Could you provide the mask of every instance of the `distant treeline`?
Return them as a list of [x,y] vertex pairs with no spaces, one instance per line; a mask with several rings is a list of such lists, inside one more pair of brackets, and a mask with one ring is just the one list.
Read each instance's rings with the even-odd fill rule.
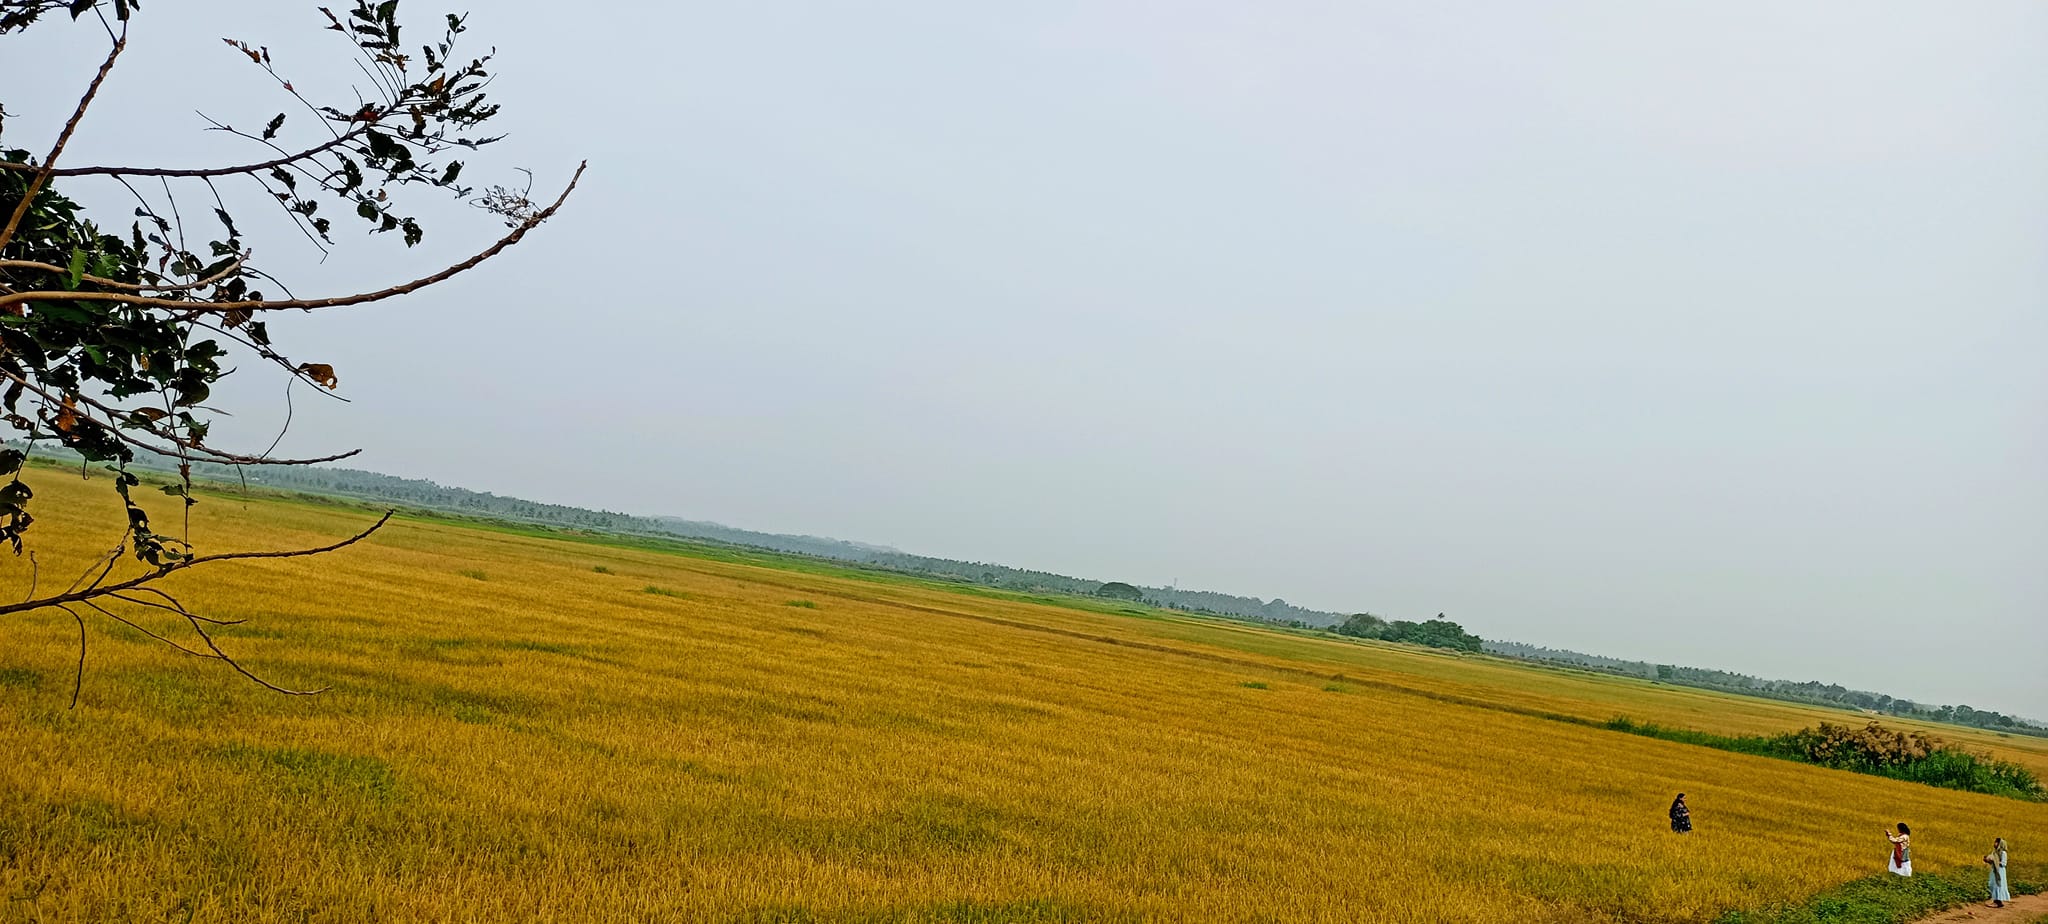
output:
[[1487,652],[1514,658],[1564,664],[1674,684],[1801,703],[1837,707],[1971,727],[2048,737],[2048,729],[2025,719],[1963,705],[1928,706],[1882,694],[1814,681],[1771,680],[1725,671],[1609,658],[1560,649],[1489,640],[1484,644]]
[[[233,484],[239,483],[403,505],[422,509],[547,526],[636,535],[680,537],[855,563],[877,569],[1036,594],[1093,595],[1103,585],[1101,581],[990,563],[953,560],[912,554],[888,547],[815,536],[767,533],[668,516],[644,516],[531,501],[355,469],[301,466],[237,466],[197,461],[191,463],[194,478]],[[1166,587],[1138,587],[1142,602],[1185,611],[1306,627],[1332,627],[1346,618],[1341,614],[1298,607],[1281,600]],[[141,453],[135,468],[174,473],[177,459]],[[76,462],[79,456],[59,447],[37,446],[35,457]]]
[[1771,736],[1730,736],[1638,723],[1623,717],[1611,720],[1603,727],[1628,733],[1749,754],[1800,762],[1929,785],[2033,801],[2048,801],[2048,792],[2032,772],[2018,764],[1971,752],[1925,734],[1892,730],[1874,721],[1861,728],[1823,723],[1817,727]]
[[[1175,610],[1459,650],[1483,650],[1497,655],[1556,663],[1698,687],[1801,702],[1869,710],[1933,721],[2048,736],[2048,729],[2010,716],[1961,706],[1926,707],[1907,700],[1815,682],[1770,681],[1731,672],[1608,658],[1560,649],[1481,639],[1443,618],[1417,622],[1310,609],[1285,602],[1217,592],[1108,582],[995,564],[914,555],[888,547],[813,536],[766,533],[673,517],[651,517],[530,501],[361,470],[302,466],[235,466],[195,461],[191,468],[196,478],[388,503],[448,513],[593,532],[691,539],[827,559],[903,574],[1035,594],[1100,595],[1105,588],[1130,588],[1112,595]],[[176,471],[177,459],[142,454],[135,467],[165,472]],[[79,456],[61,448],[36,446],[34,457],[77,463]]]

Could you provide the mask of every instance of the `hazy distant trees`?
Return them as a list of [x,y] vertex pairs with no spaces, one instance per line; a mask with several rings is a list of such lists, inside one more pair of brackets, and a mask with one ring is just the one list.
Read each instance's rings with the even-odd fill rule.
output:
[[[449,14],[422,41],[401,41],[397,0],[358,0],[341,16],[319,7],[319,28],[339,33],[337,68],[353,84],[321,90],[303,73],[295,85],[263,44],[228,38],[229,54],[246,57],[263,85],[274,85],[285,111],[224,120],[202,115],[207,128],[250,142],[245,163],[190,167],[146,163],[158,146],[139,136],[131,139],[145,163],[79,166],[63,160],[67,145],[125,50],[139,0],[0,0],[0,39],[14,39],[65,14],[104,33],[109,44],[95,71],[35,73],[0,103],[0,119],[27,112],[70,113],[61,129],[29,150],[0,137],[0,419],[27,443],[62,446],[105,469],[122,505],[120,542],[72,582],[38,582],[33,555],[16,560],[17,602],[0,605],[0,613],[59,608],[79,621],[81,647],[88,613],[124,623],[192,654],[235,664],[208,635],[210,622],[150,585],[173,572],[220,561],[319,554],[364,538],[384,521],[347,540],[313,550],[201,554],[183,528],[164,532],[137,498],[140,481],[127,467],[143,453],[176,459],[178,483],[161,489],[184,509],[195,503],[190,464],[303,465],[345,457],[293,459],[216,448],[208,438],[218,384],[241,365],[272,366],[291,384],[332,392],[340,376],[328,363],[294,361],[268,324],[284,310],[327,310],[393,299],[437,284],[495,257],[553,215],[576,184],[573,176],[553,202],[534,202],[522,191],[494,185],[480,192],[460,182],[467,153],[498,139],[480,132],[500,108],[485,99],[491,56],[461,52],[465,18]],[[299,297],[253,259],[305,245],[324,257],[335,244],[336,220],[416,246],[426,231],[409,212],[424,189],[468,200],[505,223],[495,240],[467,259],[421,277],[351,294]],[[33,493],[20,477],[30,449],[0,449],[0,539],[22,555]],[[280,212],[293,229],[258,248],[237,223],[237,188]],[[94,181],[134,202],[112,213],[91,212],[65,194]],[[158,635],[140,623],[167,615],[190,629],[190,646]],[[201,19],[204,11],[170,9],[164,15]],[[164,107],[185,107],[193,101],[163,99]]]
[[1484,650],[1498,655],[1563,664],[1622,675],[1649,678],[1663,682],[1783,700],[1901,716],[1988,729],[2048,736],[2048,728],[1997,712],[1974,709],[1968,705],[1924,707],[1906,699],[1815,681],[1771,680],[1728,671],[1617,659],[1513,642],[1487,641]]

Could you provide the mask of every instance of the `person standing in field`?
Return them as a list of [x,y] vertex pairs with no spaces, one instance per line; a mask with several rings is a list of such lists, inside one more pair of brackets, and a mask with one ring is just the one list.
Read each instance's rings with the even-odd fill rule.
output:
[[2002,908],[2005,902],[2011,899],[2007,877],[2007,846],[2002,837],[1995,837],[1992,852],[1984,857],[1984,862],[1989,866],[1988,883],[1991,896],[1990,907]]
[[1670,824],[1673,832],[1682,834],[1692,832],[1692,825],[1689,809],[1685,801],[1685,793],[1679,793],[1669,809]]
[[1887,871],[1906,878],[1912,876],[1910,830],[1906,823],[1901,822],[1897,824],[1897,836],[1888,831],[1884,832],[1893,847]]

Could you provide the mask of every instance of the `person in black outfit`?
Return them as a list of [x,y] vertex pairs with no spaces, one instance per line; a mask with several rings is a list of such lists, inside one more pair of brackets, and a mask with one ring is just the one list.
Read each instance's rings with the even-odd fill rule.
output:
[[1692,825],[1689,809],[1685,802],[1685,794],[1679,793],[1669,809],[1670,824],[1673,832],[1682,834],[1692,832]]

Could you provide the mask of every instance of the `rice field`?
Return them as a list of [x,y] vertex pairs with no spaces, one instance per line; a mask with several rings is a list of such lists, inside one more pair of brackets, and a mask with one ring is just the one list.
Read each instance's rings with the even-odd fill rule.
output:
[[[1604,922],[1709,921],[1725,910],[1796,899],[1882,868],[1881,824],[1909,820],[1923,868],[1973,865],[1994,833],[2014,842],[2017,862],[2048,841],[2048,807],[1680,745],[1547,720],[1540,713],[1643,720],[1727,732],[1780,731],[1842,714],[1496,661],[1284,633],[1142,609],[1036,601],[726,551],[664,551],[400,517],[370,541],[323,559],[248,563],[172,579],[188,605],[249,622],[220,634],[246,665],[284,686],[330,686],[318,697],[282,697],[105,620],[90,622],[83,694],[69,709],[79,629],[66,614],[7,617],[0,649],[0,921],[1175,921]],[[373,516],[341,505],[212,496],[196,509],[191,532],[203,551],[321,544],[365,526]],[[59,505],[112,505],[108,485],[38,468],[31,477],[46,516],[33,534],[43,580],[75,574],[114,537],[80,528],[120,522],[46,515]],[[2044,768],[2041,742],[1940,731]],[[1682,839],[1667,832],[1663,810],[1685,790],[1699,831]],[[27,561],[5,557],[6,593],[26,590]]]

